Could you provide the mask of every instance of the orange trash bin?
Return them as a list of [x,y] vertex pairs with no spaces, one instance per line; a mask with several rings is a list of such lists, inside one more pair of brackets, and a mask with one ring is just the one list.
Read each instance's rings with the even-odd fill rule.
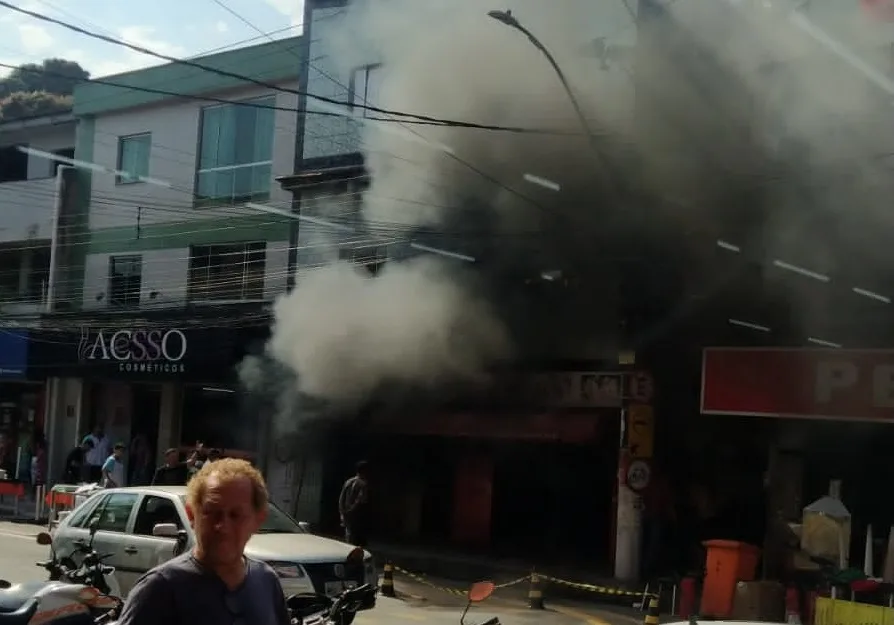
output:
[[728,540],[710,540],[703,543],[707,551],[705,572],[700,609],[700,616],[716,618],[727,618],[731,615],[736,584],[741,581],[754,581],[761,551],[758,547],[743,542]]

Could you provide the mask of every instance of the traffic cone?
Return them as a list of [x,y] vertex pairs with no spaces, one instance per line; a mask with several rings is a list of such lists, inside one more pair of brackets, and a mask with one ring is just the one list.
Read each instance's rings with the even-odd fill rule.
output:
[[659,598],[655,595],[651,595],[649,599],[648,610],[644,618],[644,625],[658,625],[660,612],[659,605]]
[[786,589],[785,597],[786,623],[789,625],[802,625],[800,610],[799,592],[797,588],[791,586]]
[[383,569],[383,577],[380,589],[382,596],[394,598],[396,596],[394,587],[393,574],[393,566],[390,562],[386,562]]
[[528,595],[529,609],[541,610],[545,609],[542,590],[539,576],[533,571],[530,577],[530,583]]

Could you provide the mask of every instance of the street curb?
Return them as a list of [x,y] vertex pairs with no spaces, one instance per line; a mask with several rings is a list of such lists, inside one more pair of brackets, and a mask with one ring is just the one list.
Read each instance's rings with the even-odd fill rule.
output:
[[0,522],[10,523],[18,525],[25,525],[42,526],[46,527],[49,523],[49,519],[45,518],[37,519],[21,517],[0,517]]

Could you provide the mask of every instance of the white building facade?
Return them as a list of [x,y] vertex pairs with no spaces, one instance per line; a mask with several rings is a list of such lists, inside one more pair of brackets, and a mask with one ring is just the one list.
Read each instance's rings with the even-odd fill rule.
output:
[[167,447],[189,447],[199,439],[232,455],[254,456],[256,424],[244,422],[236,386],[238,365],[251,344],[262,343],[268,329],[270,302],[286,290],[292,220],[287,216],[293,198],[274,181],[294,168],[300,39],[296,37],[192,59],[204,69],[174,63],[84,83],[74,92],[74,113],[80,123],[74,163],[80,184],[71,211],[79,216],[79,237],[69,245],[70,262],[58,270],[72,289],[55,299],[47,341],[56,345],[31,359],[42,362],[51,375],[50,430],[53,472],[74,441],[99,424],[111,439],[129,444],[129,480],[142,481]]

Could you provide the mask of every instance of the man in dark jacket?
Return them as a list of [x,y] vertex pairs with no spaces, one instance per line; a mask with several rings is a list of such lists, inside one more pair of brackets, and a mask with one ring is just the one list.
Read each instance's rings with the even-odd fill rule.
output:
[[185,462],[180,461],[180,456],[179,451],[175,448],[169,448],[165,453],[165,460],[164,464],[157,468],[152,480],[152,485],[186,485],[188,473],[192,459]]
[[78,484],[87,481],[89,477],[89,470],[86,461],[86,454],[93,449],[93,441],[87,437],[80,444],[70,451],[65,461],[64,470],[62,481],[67,484]]
[[346,542],[359,547],[366,547],[368,540],[371,521],[368,486],[368,466],[365,460],[357,463],[355,476],[347,480],[343,486],[339,499],[339,511],[342,524],[346,532]]

